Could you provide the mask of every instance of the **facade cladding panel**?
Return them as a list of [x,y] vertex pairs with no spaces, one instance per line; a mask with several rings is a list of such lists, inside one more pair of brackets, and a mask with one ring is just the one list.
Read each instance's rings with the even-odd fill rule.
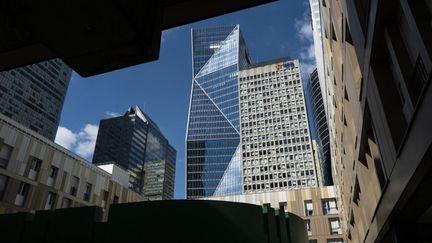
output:
[[312,124],[314,127],[315,133],[315,137],[318,145],[318,149],[320,156],[320,164],[323,182],[325,186],[333,185],[331,162],[330,152],[329,135],[327,121],[322,95],[318,74],[317,69],[315,69],[311,74],[306,90],[308,93],[310,108],[312,116]]
[[[144,184],[144,164],[148,161],[165,160],[175,168],[176,160],[176,150],[169,144],[167,139],[163,135],[156,123],[151,120],[148,116],[137,107],[132,107],[122,116],[101,120],[93,159],[93,163],[98,164],[103,164],[109,162],[113,162],[124,168],[128,169],[130,176],[130,187],[136,191],[142,192]],[[169,171],[173,173],[170,177],[174,177],[174,171]]]
[[323,60],[324,64],[330,138],[334,184],[337,188],[342,220],[346,237],[344,242],[432,242],[432,197],[428,196],[432,194],[432,133],[430,128],[432,123],[431,109],[432,105],[432,24],[432,0],[372,1],[335,1],[319,0],[322,26]]
[[196,29],[192,31],[193,79],[186,141],[187,151],[186,157],[187,175],[187,198],[194,198],[221,195],[232,195],[242,193],[242,180],[240,150],[240,130],[238,76],[238,69],[250,64],[250,58],[238,25],[236,26]]
[[249,193],[284,190],[311,187],[317,187],[317,175],[313,156],[301,76],[299,60],[282,59],[275,60],[251,65],[248,69],[239,72],[240,88],[242,159],[244,182],[244,192]]
[[58,59],[46,61],[22,67],[8,71],[0,72],[0,113],[1,113],[47,138],[51,140],[55,139],[63,105],[71,75],[71,70],[68,66]]
[[[27,212],[37,210],[52,210],[62,208],[90,206],[95,205],[101,207],[107,214],[110,204],[141,201],[146,198],[128,188],[128,173],[122,169],[111,164],[111,171],[109,172],[92,164],[50,140],[5,116],[0,114],[0,214],[6,213]],[[4,239],[2,234],[2,242],[12,242]],[[2,229],[2,233],[9,230]],[[22,235],[14,233],[18,236]]]

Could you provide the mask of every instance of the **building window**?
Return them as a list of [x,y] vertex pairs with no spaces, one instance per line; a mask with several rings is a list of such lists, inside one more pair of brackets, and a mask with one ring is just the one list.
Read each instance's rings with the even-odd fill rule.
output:
[[47,181],[47,185],[49,186],[53,186],[57,177],[58,172],[58,168],[54,166],[51,166],[48,177]]
[[322,201],[323,213],[326,214],[337,214],[338,212],[336,203],[336,199],[334,198],[330,198],[332,199],[323,199]]
[[279,204],[279,208],[281,211],[288,212],[287,202],[280,202]]
[[312,200],[308,200],[304,201],[305,212],[305,216],[309,216],[313,215],[313,207]]
[[32,180],[36,180],[39,170],[40,166],[42,162],[42,161],[36,158],[31,158],[31,162],[29,172],[27,177]]
[[118,196],[114,196],[113,200],[113,204],[115,204],[119,203],[119,197]]
[[327,243],[343,243],[343,239],[337,238],[339,239],[329,239],[328,238]]
[[342,234],[341,228],[340,226],[340,222],[338,218],[331,218],[329,219],[330,229],[330,233],[331,235],[338,234]]
[[52,192],[48,192],[48,193],[45,206],[44,209],[47,210],[53,210],[55,208],[56,194]]
[[317,243],[317,240],[313,239],[308,241],[310,242],[308,243]]
[[311,224],[310,220],[305,220],[306,227],[308,235],[309,236],[313,235],[312,234],[311,228]]
[[2,199],[8,183],[8,177],[3,175],[0,175],[0,200]]
[[6,144],[2,144],[0,148],[0,168],[6,168],[10,159],[13,148],[13,147],[10,146]]
[[86,189],[84,195],[84,200],[86,201],[90,201],[92,186],[92,184],[90,183],[86,183]]
[[70,208],[72,203],[72,200],[67,198],[63,198],[62,204],[62,208]]
[[30,186],[29,184],[22,182],[21,182],[15,201],[15,205],[19,206],[23,206],[25,202],[26,198],[27,197]]
[[75,176],[74,176],[71,181],[70,191],[70,195],[75,196],[77,195],[77,192],[79,184],[79,178]]

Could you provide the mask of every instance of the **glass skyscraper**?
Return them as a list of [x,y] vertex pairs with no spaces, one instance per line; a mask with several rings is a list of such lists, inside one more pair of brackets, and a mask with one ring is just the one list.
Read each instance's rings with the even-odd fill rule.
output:
[[325,186],[333,185],[332,172],[331,165],[329,133],[323,99],[320,85],[319,76],[316,68],[310,75],[309,82],[306,89],[309,95],[310,110],[312,115],[312,123],[314,127],[318,149],[320,156],[321,169],[323,182]]
[[240,153],[240,127],[238,74],[239,70],[246,67],[251,63],[247,48],[238,25],[234,26],[197,29],[192,29],[192,43],[193,75],[191,96],[186,139],[186,146],[187,198],[209,197],[213,196],[234,195],[242,192],[242,169]]
[[169,196],[163,199],[171,199],[173,196],[174,179],[176,158],[176,151],[168,142],[155,122],[150,119],[139,107],[130,107],[126,113],[122,116],[101,120],[98,133],[93,160],[93,164],[102,164],[112,162],[128,170],[130,174],[130,188],[138,192],[143,192],[145,172],[145,162],[164,161],[170,164],[170,168],[175,168],[172,170],[168,170],[165,172],[171,174],[166,177],[172,178],[161,183],[171,183],[162,188],[170,188]]

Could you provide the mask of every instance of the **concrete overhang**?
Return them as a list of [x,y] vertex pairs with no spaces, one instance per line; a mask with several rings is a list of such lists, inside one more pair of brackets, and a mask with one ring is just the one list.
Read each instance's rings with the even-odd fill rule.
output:
[[274,0],[138,0],[131,1],[123,0],[46,0],[42,1],[32,0],[5,0],[0,2],[0,71],[6,70],[54,58],[60,58],[80,75],[86,77],[103,73],[151,61],[158,60],[162,30],[247,8],[274,1]]

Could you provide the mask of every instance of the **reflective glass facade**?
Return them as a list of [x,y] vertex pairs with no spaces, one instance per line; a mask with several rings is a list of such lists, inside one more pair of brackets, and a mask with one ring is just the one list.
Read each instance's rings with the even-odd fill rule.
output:
[[[170,178],[169,182],[174,181],[176,157],[176,151],[168,142],[156,124],[137,107],[132,107],[122,116],[101,120],[93,159],[93,163],[98,164],[103,164],[109,162],[113,162],[128,170],[130,174],[130,187],[137,192],[142,192],[144,184],[144,163],[152,161],[159,161],[163,160],[170,164],[170,168],[175,168],[166,172],[171,174],[166,176]],[[169,196],[173,197],[172,189],[173,185],[163,188],[170,188]]]
[[188,124],[186,141],[187,151],[186,157],[187,187],[187,198],[193,198],[215,196],[232,195],[242,193],[242,180],[240,142],[239,92],[238,73],[239,69],[250,64],[250,57],[238,26],[197,29],[192,30],[193,79]]
[[314,126],[316,140],[318,144],[318,149],[320,157],[321,171],[324,185],[328,186],[333,185],[333,179],[332,179],[330,150],[329,133],[322,95],[317,68],[311,73],[307,89],[310,105],[310,109],[312,116],[312,125]]

